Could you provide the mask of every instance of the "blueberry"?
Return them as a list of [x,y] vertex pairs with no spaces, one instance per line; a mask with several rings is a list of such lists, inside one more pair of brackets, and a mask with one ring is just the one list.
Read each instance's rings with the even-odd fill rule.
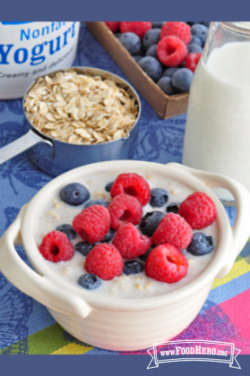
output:
[[176,67],[173,67],[165,69],[162,75],[162,77],[172,77],[172,75],[180,68]]
[[75,245],[75,251],[77,251],[81,253],[82,255],[87,256],[88,254],[95,245],[96,244],[92,244],[85,242],[80,242]]
[[100,199],[95,199],[97,200],[92,200],[86,203],[84,207],[85,208],[87,208],[93,205],[99,205],[103,206],[107,208],[109,206],[110,202],[106,200]]
[[185,22],[191,26],[199,24],[206,25],[204,26],[209,27],[210,23],[211,22],[204,22],[198,21],[200,22],[195,21],[197,22]]
[[139,60],[141,60],[143,56],[139,55],[134,55],[132,56],[134,60],[135,60],[138,64]]
[[78,283],[83,287],[86,289],[91,290],[98,288],[101,284],[101,280],[96,275],[92,274],[84,274],[86,275],[82,275],[78,280]]
[[142,272],[144,270],[144,266],[142,262],[138,260],[129,260],[124,263],[124,267],[123,271],[126,275],[135,274]]
[[145,254],[139,257],[140,259],[141,260],[145,262],[147,259],[149,255],[152,251],[154,249],[150,248]]
[[156,22],[152,22],[152,27],[155,28],[162,28],[162,26],[167,22],[165,21],[160,21]]
[[158,87],[160,87],[160,88],[164,93],[168,95],[172,95],[175,94],[175,90],[173,86],[172,85],[172,81],[171,77],[167,77],[161,77],[157,82]]
[[179,209],[179,204],[171,203],[173,204],[169,204],[166,209],[166,212],[169,213],[173,213],[177,214]]
[[90,196],[90,194],[86,187],[85,187],[79,183],[72,183],[68,185],[61,189],[60,194],[60,198],[65,202],[71,205],[77,206],[88,200]]
[[127,32],[128,33],[123,33],[119,38],[119,40],[121,43],[127,50],[130,54],[134,55],[138,54],[141,48],[141,41],[139,37],[135,33]]
[[191,84],[193,76],[193,72],[190,70],[186,68],[181,68],[173,74],[172,80],[172,84],[176,91],[181,93],[188,92],[190,89]]
[[210,22],[199,22],[202,24],[208,27],[210,26]]
[[160,34],[161,30],[156,28],[152,29],[151,29],[146,32],[143,38],[143,47],[147,50],[150,46],[155,45],[159,42],[160,36]]
[[163,189],[159,188],[155,188],[150,191],[151,196],[150,201],[150,205],[153,207],[161,207],[168,201],[168,197],[169,195],[167,191]]
[[203,51],[202,47],[197,44],[195,44],[191,43],[187,45],[188,54],[189,53],[201,53]]
[[111,227],[110,229],[106,235],[102,242],[106,242],[104,243],[110,242],[113,238],[115,234],[115,232]]
[[189,44],[196,44],[200,46],[202,45],[201,42],[201,41],[198,37],[194,36],[193,35]]
[[143,46],[141,44],[141,47],[138,53],[136,54],[141,56],[143,56],[141,57],[145,56],[145,50]]
[[149,47],[146,52],[146,56],[151,56],[155,58],[157,58],[157,45],[153,45]]
[[208,31],[208,27],[204,25],[200,24],[193,24],[195,25],[191,26],[191,32],[192,36],[194,36],[198,37],[201,41],[202,46],[204,46],[207,37]]
[[63,224],[59,226],[56,229],[56,230],[61,232],[65,234],[68,238],[69,240],[73,240],[77,237],[77,233],[73,230],[73,227],[69,224]]
[[196,256],[200,256],[211,253],[213,250],[213,241],[212,237],[205,234],[201,232],[198,232],[193,235],[192,240],[190,244],[187,249],[187,251]]
[[155,58],[151,56],[145,56],[138,63],[140,66],[145,72],[152,80],[157,81],[160,77],[162,73],[162,67],[159,61]]
[[118,33],[114,33],[114,36],[119,40],[122,34],[123,33],[116,32]]
[[165,215],[165,214],[159,211],[154,211],[152,212],[148,212],[142,219],[139,226],[140,231],[145,235],[149,236],[150,237],[152,236],[159,224]]
[[115,182],[111,182],[109,183],[105,186],[105,190],[108,192],[110,192],[112,187],[114,183]]

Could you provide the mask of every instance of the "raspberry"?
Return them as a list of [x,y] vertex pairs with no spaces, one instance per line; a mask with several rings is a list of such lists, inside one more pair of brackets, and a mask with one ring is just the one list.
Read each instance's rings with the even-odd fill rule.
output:
[[152,237],[152,242],[157,245],[167,243],[172,245],[181,251],[182,250],[188,247],[191,241],[192,237],[192,230],[188,223],[183,219],[179,214],[169,213],[164,216]]
[[118,250],[114,246],[110,244],[103,243],[95,246],[90,252],[87,256],[85,262],[85,268],[88,273],[92,273],[100,278],[104,280],[108,280],[112,279],[116,276],[120,276],[122,273],[124,265],[122,257]]
[[181,39],[185,44],[189,44],[191,40],[191,33],[190,26],[187,24],[183,22],[166,22],[163,26],[161,30],[160,39],[162,39],[167,36],[175,36]]
[[114,33],[119,30],[120,22],[105,22],[105,23],[110,30]]
[[157,46],[157,55],[162,64],[163,64],[170,67],[175,67],[181,64],[185,59],[187,55],[187,48],[184,42],[179,38],[175,36],[167,36],[160,40],[160,41]]
[[197,66],[202,54],[200,53],[189,53],[186,59],[185,64],[185,68],[187,68],[194,72]]
[[202,229],[212,224],[215,220],[217,216],[217,210],[215,205],[211,198],[205,193],[201,192],[195,192],[188,196],[181,204],[179,208],[178,214],[184,218],[191,227],[193,229]]
[[142,39],[146,32],[152,28],[152,23],[150,22],[120,22],[120,29],[122,33],[131,32],[135,33],[136,34]]
[[146,205],[149,201],[150,197],[150,189],[149,185],[145,179],[141,176],[135,173],[123,173],[125,174],[120,174],[116,179],[111,189],[110,193],[112,198],[116,196],[121,194],[125,194],[133,196],[139,201],[142,206]]
[[183,278],[187,274],[188,268],[188,262],[184,255],[176,248],[169,244],[162,244],[152,250],[147,259],[145,265],[145,271],[147,276],[162,282],[169,283],[173,283],[177,282]]
[[53,231],[49,233],[43,238],[43,239],[41,244],[39,248],[40,253],[42,254],[45,259],[55,263],[62,261],[66,261],[70,260],[73,256],[74,254],[74,250],[73,246],[66,235],[63,233],[59,231]]
[[108,208],[110,215],[111,223],[111,227],[116,230],[117,230],[123,225],[130,222],[135,225],[139,224],[142,216],[142,208],[139,202],[135,197],[126,194],[122,194],[115,197],[111,202]]
[[128,223],[123,226],[118,230],[113,239],[112,243],[119,251],[123,257],[129,259],[133,259],[143,255],[150,248],[151,244],[151,239],[146,236],[141,234],[139,230],[132,225],[134,224]]
[[73,223],[73,229],[81,236],[83,240],[87,241],[89,243],[94,243],[102,241],[109,230],[110,226],[110,217],[108,209],[106,207],[99,205],[93,205],[87,208],[86,208],[79,214],[74,218]]

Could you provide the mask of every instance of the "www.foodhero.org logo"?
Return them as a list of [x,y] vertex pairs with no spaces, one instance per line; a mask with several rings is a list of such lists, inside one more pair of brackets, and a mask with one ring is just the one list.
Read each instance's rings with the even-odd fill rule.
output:
[[178,355],[202,355],[200,354],[205,355],[203,354],[210,355],[221,355],[225,356],[228,355],[228,351],[220,350],[215,349],[217,348],[211,347],[203,347],[199,345],[195,345],[197,346],[189,347],[184,347],[176,346],[176,348],[174,350],[162,351],[160,353],[161,356]]
[[152,358],[147,368],[148,369],[159,367],[160,363],[167,363],[185,361],[201,361],[208,362],[227,363],[232,368],[236,368],[241,369],[241,368],[236,358],[241,350],[235,348],[233,343],[201,340],[182,340],[178,341],[170,341],[162,343],[155,343],[152,348],[147,351]]

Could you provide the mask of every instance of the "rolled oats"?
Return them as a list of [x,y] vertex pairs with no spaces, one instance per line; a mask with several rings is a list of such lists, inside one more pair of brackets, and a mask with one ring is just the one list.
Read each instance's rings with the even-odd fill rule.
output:
[[135,98],[131,98],[123,85],[116,84],[113,80],[103,79],[99,76],[94,77],[80,74],[73,70],[62,72],[58,72],[52,75],[39,78],[33,87],[26,96],[25,101],[25,108],[28,119],[38,130],[48,136],[64,142],[87,145],[103,143],[128,136],[129,131],[136,121],[138,116],[138,105]]

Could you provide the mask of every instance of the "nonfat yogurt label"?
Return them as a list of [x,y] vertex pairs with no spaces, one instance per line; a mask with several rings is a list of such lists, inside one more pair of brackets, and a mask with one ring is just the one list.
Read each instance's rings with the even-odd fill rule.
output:
[[71,66],[75,56],[77,45],[80,22],[56,22],[0,22],[0,99],[9,99],[22,97],[29,84],[38,76],[43,75],[52,71],[67,68]]

